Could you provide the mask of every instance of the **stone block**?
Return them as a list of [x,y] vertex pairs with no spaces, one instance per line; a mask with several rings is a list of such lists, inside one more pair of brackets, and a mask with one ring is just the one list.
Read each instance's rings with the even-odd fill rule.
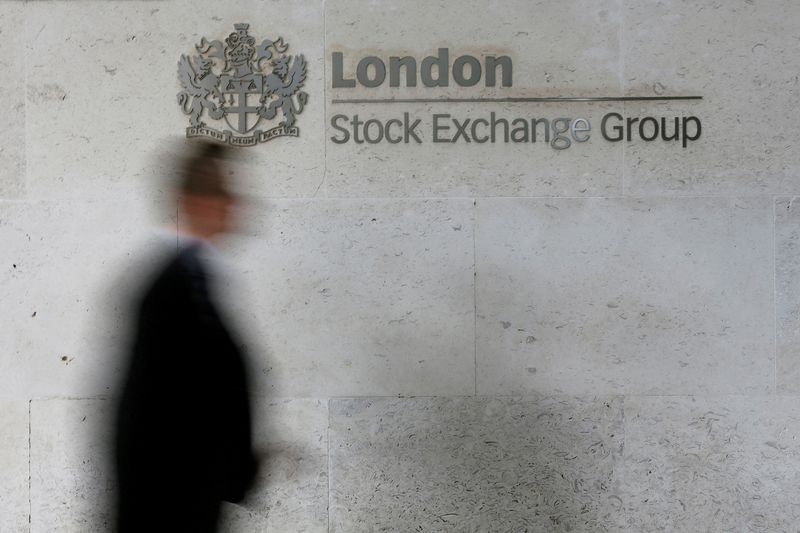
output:
[[777,198],[775,202],[775,266],[776,270],[775,287],[777,331],[776,338],[776,385],[778,392],[796,394],[800,392],[800,204],[796,204],[797,197]]
[[259,452],[261,463],[260,471],[252,491],[240,505],[225,504],[220,531],[251,533],[255,531],[272,532],[327,532],[328,512],[328,409],[326,400],[254,397],[254,445]]
[[477,389],[479,394],[505,394],[532,391],[577,394],[643,394],[764,393],[772,390],[774,369],[774,330],[772,284],[772,207],[769,199],[666,198],[656,199],[479,199],[476,224],[477,300]]
[[242,214],[242,235],[230,241],[227,248],[238,280],[223,290],[234,315],[241,320],[252,359],[257,390],[275,396],[397,395],[438,395],[474,393],[473,221],[471,200],[282,200],[249,206]]
[[800,418],[796,397],[764,397],[724,396],[720,397],[634,397],[625,399],[625,450],[620,475],[623,479],[627,531],[793,531],[800,518],[800,505],[794,496],[800,477],[800,448],[798,441]]
[[132,323],[130,298],[144,281],[141,277],[152,269],[160,237],[151,229],[148,206],[134,200],[116,200],[107,199],[70,202],[0,202],[0,238],[4,244],[0,252],[0,318],[9,333],[0,337],[0,397],[23,398],[61,396],[83,397],[110,394],[124,364],[122,354],[127,347],[127,332]]
[[0,405],[0,420],[4,421],[0,427],[0,470],[3,474],[0,478],[0,507],[3,511],[0,515],[0,531],[12,533],[26,533],[30,531],[29,520],[29,405],[27,401],[19,400],[1,400]]
[[113,430],[112,426],[113,402],[106,400],[86,400],[55,399],[51,400],[33,400],[31,407],[31,533],[58,531],[104,532],[111,529],[114,518],[113,509],[116,484],[112,458]]
[[617,493],[616,465],[622,453],[622,412],[620,399],[546,397],[524,398],[372,398],[331,400],[330,435],[331,487],[330,532],[394,530],[494,532],[519,531],[612,531],[622,524],[622,502]]
[[0,34],[4,35],[4,52],[0,58],[0,67],[4,73],[0,82],[0,115],[4,117],[0,130],[0,137],[3,141],[0,151],[0,198],[15,198],[24,197],[26,190],[26,139],[25,86],[24,35],[19,35],[19,28],[24,27],[24,3],[13,3],[9,2],[4,4],[0,17]]
[[766,3],[695,1],[625,2],[625,27],[622,47],[624,92],[632,96],[701,95],[701,102],[626,103],[625,114],[631,117],[698,116],[703,122],[702,137],[685,149],[673,147],[673,143],[636,141],[625,145],[625,193],[635,195],[715,195],[794,194],[798,189],[796,177],[800,163],[794,111],[800,103],[800,89],[796,76],[800,63],[796,50],[796,27],[793,21],[800,17],[800,5],[792,2]]

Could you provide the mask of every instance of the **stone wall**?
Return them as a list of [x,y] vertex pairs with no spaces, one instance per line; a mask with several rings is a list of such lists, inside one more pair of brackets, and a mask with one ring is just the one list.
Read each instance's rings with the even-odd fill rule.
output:
[[[243,198],[240,233],[224,245],[233,273],[224,291],[250,349],[258,448],[269,458],[255,490],[243,505],[225,507],[225,531],[498,531],[795,531],[800,518],[796,489],[800,480],[800,202],[798,135],[800,4],[790,1],[577,0],[573,1],[161,1],[1,2],[0,151],[0,532],[106,531],[115,484],[106,446],[126,320],[124,303],[159,240],[151,228],[180,225],[168,194],[168,153],[180,148],[188,119],[178,108],[176,63],[204,37],[222,39],[243,21],[257,39],[281,37],[308,62],[307,105],[297,119],[300,135],[244,149],[236,169]],[[433,56],[443,46],[455,55],[506,55],[513,60],[513,86],[332,88],[331,54],[340,51],[349,76],[362,56]],[[557,151],[545,143],[433,143],[430,122],[433,113],[487,119],[492,112],[503,117],[585,117],[592,122],[591,140]],[[612,111],[627,117],[699,117],[703,135],[694,142],[605,141],[599,120]],[[334,143],[333,116],[402,120],[404,113],[423,119],[422,143]],[[350,98],[462,98],[701,95],[697,101],[353,104],[333,101]]]

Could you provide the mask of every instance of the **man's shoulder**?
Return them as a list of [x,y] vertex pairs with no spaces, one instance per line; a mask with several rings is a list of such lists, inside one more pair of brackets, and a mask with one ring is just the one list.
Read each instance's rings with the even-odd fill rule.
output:
[[172,283],[180,281],[201,281],[205,279],[205,270],[202,259],[195,246],[191,246],[175,250],[169,257],[167,257],[160,266],[155,277],[154,285],[161,283]]
[[167,292],[172,292],[186,285],[189,279],[202,277],[202,268],[191,250],[172,248],[169,250],[161,250],[151,259],[149,271],[145,274],[140,292],[143,301],[164,296]]

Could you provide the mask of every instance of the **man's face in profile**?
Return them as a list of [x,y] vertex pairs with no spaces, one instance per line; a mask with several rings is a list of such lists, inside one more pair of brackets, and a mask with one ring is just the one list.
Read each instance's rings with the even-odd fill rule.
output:
[[190,219],[189,223],[191,227],[199,229],[204,237],[212,238],[217,235],[229,232],[233,226],[231,213],[235,203],[233,197],[220,195],[211,195],[189,194],[184,197],[184,210]]
[[233,219],[233,212],[236,202],[234,195],[230,193],[225,185],[228,180],[222,173],[214,169],[213,180],[221,185],[218,191],[200,192],[185,192],[181,194],[181,202],[184,214],[187,218],[186,224],[191,233],[210,239],[218,235],[230,232],[234,228]]

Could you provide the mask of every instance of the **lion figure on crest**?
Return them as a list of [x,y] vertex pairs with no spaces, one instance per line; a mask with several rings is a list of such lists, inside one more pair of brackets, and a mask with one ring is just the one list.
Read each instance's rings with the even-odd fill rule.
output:
[[[288,57],[284,55],[270,63],[273,67],[272,73],[265,76],[263,94],[260,100],[262,105],[259,109],[259,115],[268,120],[274,118],[280,108],[284,118],[282,125],[288,128],[295,123],[295,115],[301,113],[308,98],[308,94],[298,89],[303,87],[306,76],[306,63],[303,55],[297,55],[290,70]],[[292,97],[297,94],[299,105],[296,107]],[[267,100],[274,95],[278,98],[266,105]]]
[[[212,73],[212,60],[199,56],[195,56],[196,72],[189,57],[182,54],[178,64],[179,79],[184,89],[177,96],[179,105],[185,114],[190,115],[190,125],[196,127],[203,124],[200,118],[204,109],[208,110],[209,116],[213,119],[221,119],[224,115],[224,110],[219,106],[207,98],[212,94],[222,105],[223,97],[218,87],[219,77]],[[189,97],[193,98],[189,107]]]

